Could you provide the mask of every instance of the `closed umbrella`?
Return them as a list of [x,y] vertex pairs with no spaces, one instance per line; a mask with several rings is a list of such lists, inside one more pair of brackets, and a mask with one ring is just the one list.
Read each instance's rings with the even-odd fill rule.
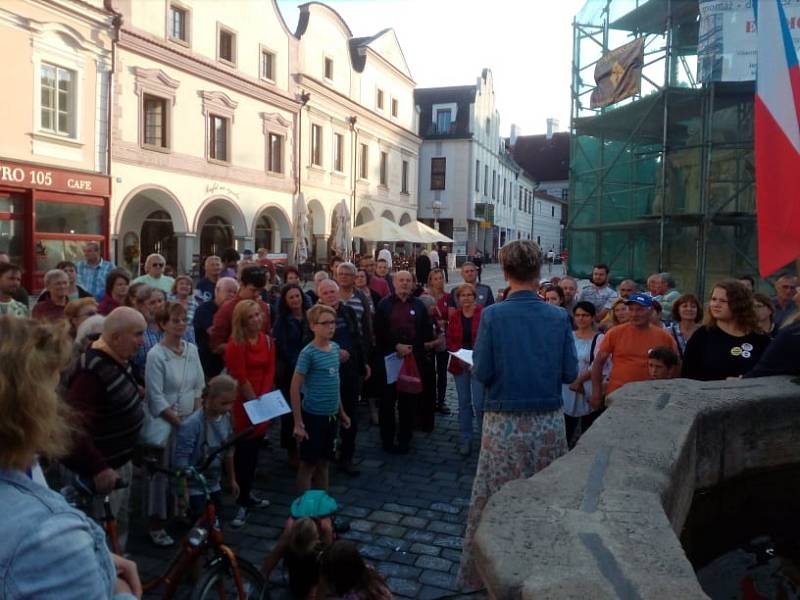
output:
[[293,262],[299,265],[305,263],[308,259],[308,209],[302,193],[298,193],[294,200],[294,222],[292,258]]
[[345,258],[349,258],[351,247],[351,216],[345,199],[343,199],[336,206],[334,210],[334,228],[332,244],[332,249],[339,255]]

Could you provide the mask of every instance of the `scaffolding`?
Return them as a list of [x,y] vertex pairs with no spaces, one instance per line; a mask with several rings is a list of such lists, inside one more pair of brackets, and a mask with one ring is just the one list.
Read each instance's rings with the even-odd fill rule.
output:
[[[593,263],[608,263],[614,281],[629,277],[643,283],[650,273],[669,271],[676,281],[678,289],[704,295],[717,279],[757,272],[753,138],[754,83],[704,83],[697,82],[698,0],[589,0],[573,21],[573,43],[570,184],[570,214],[567,232],[570,272],[579,277],[589,277]],[[603,54],[640,36],[645,38],[641,93],[607,108],[590,109],[589,98],[595,87],[593,73],[596,62]]]

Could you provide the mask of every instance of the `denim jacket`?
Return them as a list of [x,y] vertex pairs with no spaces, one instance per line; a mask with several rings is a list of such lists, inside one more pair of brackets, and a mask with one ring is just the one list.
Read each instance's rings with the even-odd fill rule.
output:
[[112,598],[116,600],[134,600],[130,594],[114,594],[116,571],[106,544],[104,532],[89,517],[69,506],[62,496],[28,478],[24,472],[0,468],[0,505],[4,510],[4,517],[0,521],[0,598],[7,600],[36,599],[57,599],[96,600]]
[[482,312],[477,339],[473,354],[473,375],[486,386],[484,407],[485,411],[542,412],[560,409],[562,405],[561,384],[573,382],[578,375],[576,354],[569,320],[565,309],[547,304],[530,291],[517,291],[502,302],[485,308]]

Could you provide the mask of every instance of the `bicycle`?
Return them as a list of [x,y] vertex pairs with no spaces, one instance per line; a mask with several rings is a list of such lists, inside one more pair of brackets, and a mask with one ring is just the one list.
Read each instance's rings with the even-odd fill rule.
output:
[[[179,588],[189,574],[194,573],[202,558],[208,558],[193,586],[190,598],[194,600],[202,600],[211,598],[245,600],[267,600],[269,595],[266,581],[259,569],[245,559],[237,557],[233,549],[224,544],[223,534],[216,516],[216,510],[207,481],[202,472],[210,466],[216,456],[250,433],[251,429],[235,435],[208,455],[201,465],[171,471],[160,466],[153,461],[145,461],[144,465],[150,472],[161,472],[177,479],[191,479],[200,484],[204,492],[206,504],[204,512],[182,540],[178,551],[161,574],[143,584],[144,593],[152,592],[163,584],[165,588],[161,598],[168,599],[174,598]],[[100,524],[108,536],[111,547],[118,553],[117,526],[108,495],[103,495],[104,516]],[[78,496],[87,501],[98,495],[91,484],[76,477],[71,487]],[[128,483],[117,484],[120,488]]]

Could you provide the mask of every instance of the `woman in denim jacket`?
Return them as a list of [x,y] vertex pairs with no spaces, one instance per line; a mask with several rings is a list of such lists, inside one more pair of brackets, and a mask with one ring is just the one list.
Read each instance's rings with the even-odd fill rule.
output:
[[485,386],[482,440],[466,529],[459,580],[470,587],[482,585],[474,565],[473,539],[482,511],[490,496],[511,480],[530,477],[567,451],[565,428],[562,410],[562,383],[573,383],[578,374],[576,353],[569,319],[565,309],[544,302],[536,294],[543,256],[539,247],[530,240],[517,240],[507,244],[499,251],[499,259],[509,286],[504,302],[483,309],[473,354],[473,376]]
[[34,598],[51,598],[85,600],[105,598],[130,599],[141,596],[141,587],[134,563],[110,554],[106,546],[104,532],[84,514],[69,506],[63,497],[33,479],[30,475],[39,455],[53,457],[65,453],[71,431],[55,391],[60,371],[69,364],[72,345],[65,323],[49,325],[28,320],[0,317],[0,412],[4,417],[0,422],[0,500],[6,516],[0,523],[0,598],[11,600]]

